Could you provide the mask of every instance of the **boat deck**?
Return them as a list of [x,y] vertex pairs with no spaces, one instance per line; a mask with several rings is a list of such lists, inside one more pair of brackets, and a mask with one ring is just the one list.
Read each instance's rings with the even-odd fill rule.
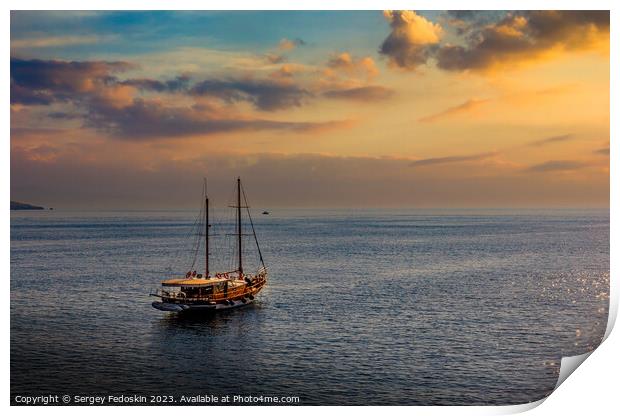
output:
[[223,283],[228,282],[229,287],[234,287],[246,285],[244,280],[225,278],[207,278],[209,279],[201,278],[179,278],[177,279],[170,279],[162,281],[162,286],[173,287],[203,287],[215,285]]

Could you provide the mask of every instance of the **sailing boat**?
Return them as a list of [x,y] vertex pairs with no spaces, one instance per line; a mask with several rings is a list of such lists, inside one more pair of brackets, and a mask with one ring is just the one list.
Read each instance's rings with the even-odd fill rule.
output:
[[[162,289],[150,295],[161,299],[152,303],[153,308],[164,311],[178,312],[200,310],[206,311],[228,309],[247,305],[251,303],[267,282],[267,270],[263,260],[250,213],[245,192],[242,187],[240,178],[237,178],[237,192],[236,205],[230,206],[236,209],[236,237],[238,259],[236,270],[212,274],[209,269],[209,199],[207,195],[205,186],[205,214],[204,218],[205,248],[205,274],[197,274],[195,270],[189,272],[182,278],[175,278],[161,281]],[[242,208],[247,209],[247,214],[256,245],[260,261],[260,266],[256,273],[247,273],[243,268],[242,225]],[[244,205],[241,204],[243,198]]]

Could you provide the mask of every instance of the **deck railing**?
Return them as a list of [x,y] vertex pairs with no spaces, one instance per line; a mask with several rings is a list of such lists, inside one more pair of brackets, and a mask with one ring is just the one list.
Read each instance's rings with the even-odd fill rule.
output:
[[201,301],[214,301],[236,297],[246,294],[252,294],[255,288],[261,288],[265,282],[265,276],[259,276],[257,280],[252,283],[252,285],[245,285],[233,288],[230,288],[226,291],[222,291],[210,294],[206,294],[195,296],[189,296],[184,292],[173,292],[162,289],[158,289],[154,295],[166,299]]

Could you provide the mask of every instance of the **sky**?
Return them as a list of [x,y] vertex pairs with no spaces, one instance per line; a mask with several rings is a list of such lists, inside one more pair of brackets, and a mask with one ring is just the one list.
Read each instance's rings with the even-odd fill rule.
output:
[[609,11],[441,11],[123,12],[12,11],[11,16],[11,200],[69,209],[156,209],[193,208],[199,207],[203,176],[208,179],[210,198],[225,207],[236,177],[241,176],[251,202],[260,207],[442,208],[609,207]]

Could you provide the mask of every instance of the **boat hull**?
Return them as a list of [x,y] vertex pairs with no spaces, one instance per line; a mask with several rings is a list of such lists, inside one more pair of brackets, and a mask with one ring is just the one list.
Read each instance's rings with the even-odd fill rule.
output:
[[225,304],[221,303],[209,305],[207,304],[187,304],[171,303],[160,301],[152,302],[152,306],[156,309],[163,311],[172,312],[197,311],[215,311],[227,309],[231,309],[249,305],[254,301],[246,298],[244,302],[240,300],[236,301],[231,301],[233,304]]
[[[187,297],[185,293],[181,296],[167,292],[162,292],[162,294],[151,294],[151,296],[160,297],[159,301],[152,302],[152,306],[156,309],[168,312],[203,311],[214,311],[237,308],[251,304],[267,282],[267,274],[263,273],[247,281],[240,282],[223,292],[217,292],[208,296]],[[188,287],[191,284],[184,281],[180,283],[174,282],[182,288]]]

